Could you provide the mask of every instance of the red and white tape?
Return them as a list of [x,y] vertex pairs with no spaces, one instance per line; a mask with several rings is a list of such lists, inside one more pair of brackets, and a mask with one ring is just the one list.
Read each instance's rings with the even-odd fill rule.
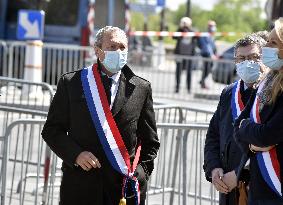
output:
[[89,34],[89,45],[94,45],[95,35],[94,31],[95,15],[95,0],[91,0],[89,1],[89,5],[87,19]]
[[209,36],[229,36],[244,35],[244,33],[236,32],[218,32],[214,33],[204,32],[176,32],[158,31],[134,31],[130,32],[131,37],[132,36],[151,36],[151,37],[155,36],[160,37],[160,36],[165,37],[186,37],[192,37]]
[[125,0],[125,31],[127,35],[130,30],[130,23],[131,19],[129,5],[129,0]]

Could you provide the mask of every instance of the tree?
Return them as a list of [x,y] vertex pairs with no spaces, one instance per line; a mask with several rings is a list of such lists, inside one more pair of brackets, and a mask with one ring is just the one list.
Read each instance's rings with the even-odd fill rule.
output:
[[[211,11],[205,10],[196,5],[192,4],[191,14],[194,28],[199,31],[207,31],[207,21],[211,19],[217,22],[218,31],[229,32],[238,32],[249,33],[261,30],[264,30],[268,28],[267,20],[261,18],[263,10],[260,6],[260,0],[219,0],[219,2],[215,5]],[[186,11],[186,5],[182,3],[176,11],[171,11],[169,7],[166,10],[166,25],[169,29],[169,31],[176,31],[179,25],[179,20],[185,15]],[[133,13],[132,11],[132,18],[131,25],[137,30],[143,30],[143,14]],[[149,30],[159,30],[160,18],[159,13],[149,16],[148,25]],[[235,37],[227,37],[223,39],[225,40],[234,41],[241,36],[237,36]]]
[[[267,27],[267,21],[261,18],[261,15],[263,11],[260,5],[260,0],[219,0],[219,1],[210,12],[202,9],[198,6],[192,4],[192,15],[193,27],[200,31],[206,31],[207,27],[207,21],[210,19],[215,20],[217,23],[218,31],[232,32],[238,32],[249,33],[261,30],[265,30]],[[171,14],[175,17],[173,22],[178,25],[180,18],[184,16],[185,12],[185,4],[180,6],[178,10]],[[226,38],[226,40],[234,40],[240,37],[238,35],[234,38]]]

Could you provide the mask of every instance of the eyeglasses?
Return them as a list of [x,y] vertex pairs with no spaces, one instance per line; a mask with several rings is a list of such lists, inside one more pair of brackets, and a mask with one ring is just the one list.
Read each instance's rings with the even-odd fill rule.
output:
[[246,60],[252,60],[256,62],[259,62],[261,60],[261,56],[263,55],[257,54],[251,54],[247,56],[243,56],[239,55],[241,56],[236,56],[235,58],[235,62],[238,63],[242,62]]

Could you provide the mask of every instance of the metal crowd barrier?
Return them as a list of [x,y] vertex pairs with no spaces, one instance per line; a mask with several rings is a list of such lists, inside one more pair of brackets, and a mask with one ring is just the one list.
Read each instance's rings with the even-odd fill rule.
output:
[[[43,83],[35,83],[23,80],[4,77],[0,77],[0,94],[1,92],[0,101],[0,136],[2,136],[0,143],[0,165],[1,171],[3,168],[3,160],[5,149],[8,149],[6,145],[3,140],[3,137],[9,124],[16,120],[21,119],[30,118],[39,119],[46,118],[50,103],[53,97],[54,93],[53,89],[49,84]],[[44,155],[46,161],[51,157],[51,152],[49,147],[44,147],[45,154]],[[15,163],[19,162],[18,156],[11,156],[8,160]],[[32,151],[29,155],[30,159],[35,157],[37,153]],[[23,176],[29,178],[35,175],[28,172]],[[17,135],[20,135],[22,129],[15,128]],[[44,165],[46,166],[46,174],[49,175],[49,171],[48,165]],[[16,144],[20,143],[17,137]],[[23,152],[23,154],[29,153],[29,151]],[[34,140],[32,138],[31,143],[33,144]],[[11,148],[11,143],[9,143],[9,148]],[[2,179],[0,175],[0,184]],[[17,173],[12,173],[17,176]],[[32,162],[33,165],[36,162]]]
[[[155,162],[155,167],[149,182],[147,204],[160,204],[164,205],[171,204],[183,204],[181,205],[192,204],[212,205],[218,203],[218,196],[212,185],[206,181],[202,167],[203,159],[203,150],[206,132],[207,132],[208,125],[192,124],[183,124],[161,123],[157,125],[161,144],[158,156]],[[178,152],[178,156],[174,154]]]
[[0,76],[5,75],[7,75],[8,67],[8,55],[9,57],[8,52],[9,52],[8,49],[7,43],[4,41],[0,41]]
[[154,105],[155,116],[156,122],[161,123],[205,123],[209,122],[214,112],[214,111],[195,108],[186,107],[177,105]]
[[50,103],[54,94],[53,87],[46,83],[40,83],[32,82],[20,79],[11,78],[5,77],[0,76],[0,95],[1,93],[0,101],[0,105],[8,106],[11,107],[31,109],[41,111],[48,111]]
[[[54,190],[56,188],[55,183],[56,177],[60,182],[61,176],[57,177],[55,173],[56,171],[57,158],[53,152],[50,158],[46,158],[46,153],[47,147],[40,135],[45,119],[35,119],[25,120],[21,119],[13,122],[7,127],[6,132],[3,138],[3,161],[1,169],[1,204],[5,205],[8,204],[53,204],[56,198],[58,202],[58,196]],[[52,168],[50,174],[48,171],[50,167]]]
[[[203,58],[199,56],[187,56],[158,53],[158,48],[151,51],[141,51],[138,53],[134,50],[129,50],[128,61],[128,65],[133,69],[135,73],[149,80],[152,84],[153,93],[154,97],[162,97],[175,99],[190,100],[199,97],[217,99],[225,85],[233,82],[236,76],[234,63],[230,60],[214,60],[207,58]],[[59,78],[63,73],[83,68],[95,62],[96,58],[92,47],[83,47],[74,45],[54,44],[45,43],[43,46],[43,68],[42,77],[43,81],[52,85],[56,85]],[[24,74],[25,46],[25,42],[2,42],[0,45],[0,74],[6,77],[23,78]],[[176,73],[176,62],[183,68],[181,73],[179,93],[175,93]],[[206,80],[206,84],[209,89],[202,88],[200,84],[202,74],[207,63],[211,65],[208,70],[209,74]],[[189,73],[191,76],[191,88],[189,93],[186,84],[186,78]]]
[[[189,56],[166,54],[159,54],[155,52],[152,53],[142,52],[143,58],[150,58],[150,60],[145,60],[146,63],[141,63],[134,60],[136,58],[135,53],[129,53],[129,66],[133,68],[134,72],[138,75],[148,80],[152,83],[153,96],[156,97],[184,100],[191,100],[197,98],[214,99],[218,99],[223,88],[227,85],[235,81],[236,75],[234,62],[230,60],[219,59],[215,60],[208,58],[204,58],[200,56]],[[179,92],[176,94],[176,64],[178,63],[180,67],[180,85]],[[200,83],[206,64],[209,64],[208,71],[208,75],[205,80],[206,88],[202,88]],[[187,89],[187,76],[190,76],[191,82],[190,92]],[[148,61],[152,63],[149,65]]]
[[55,44],[45,43],[43,47],[43,80],[48,83],[52,85],[57,85],[58,80],[61,75],[67,72],[76,70],[81,69],[92,64],[96,60],[93,47],[85,47],[73,45],[61,45]]
[[[56,85],[60,76],[65,73],[75,70],[80,69],[93,63],[94,59],[93,57],[94,55],[92,47],[85,47],[73,45],[57,44],[44,43],[43,47],[42,58],[42,77],[43,81],[52,85]],[[6,77],[23,79],[24,75],[25,54],[26,46],[26,42],[16,41],[11,42],[3,42],[3,46],[0,41],[0,67],[1,65],[2,56],[6,56],[3,59],[3,65],[0,69],[0,75]]]
[[[209,204],[213,205],[218,203],[217,195],[210,183],[206,182],[202,169],[204,140],[208,125],[190,124],[170,124],[162,123],[157,125],[161,144],[159,153],[155,163],[155,168],[148,184],[148,193],[147,204],[184,204],[200,204],[204,205]],[[30,120],[18,120],[13,122],[7,127],[6,132],[3,138],[4,142],[3,163],[1,170],[0,180],[1,194],[1,204],[40,204],[58,204],[59,196],[59,189],[61,178],[61,171],[59,167],[58,159],[53,153],[47,162],[44,152],[46,145],[39,134],[46,119],[32,119]],[[46,163],[51,170],[50,174],[46,175]],[[181,146],[176,146],[179,142]],[[178,153],[177,158],[174,154]]]

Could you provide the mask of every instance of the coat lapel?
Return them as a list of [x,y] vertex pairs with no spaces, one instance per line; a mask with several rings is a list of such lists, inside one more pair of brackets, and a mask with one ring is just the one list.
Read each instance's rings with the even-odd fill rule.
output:
[[114,102],[112,109],[112,112],[113,116],[117,115],[117,114],[123,107],[125,105],[132,94],[134,89],[135,89],[135,85],[134,84],[131,80],[131,78],[128,79],[127,76],[126,77],[123,71],[122,72],[120,78],[119,89],[118,87],[117,95]]

